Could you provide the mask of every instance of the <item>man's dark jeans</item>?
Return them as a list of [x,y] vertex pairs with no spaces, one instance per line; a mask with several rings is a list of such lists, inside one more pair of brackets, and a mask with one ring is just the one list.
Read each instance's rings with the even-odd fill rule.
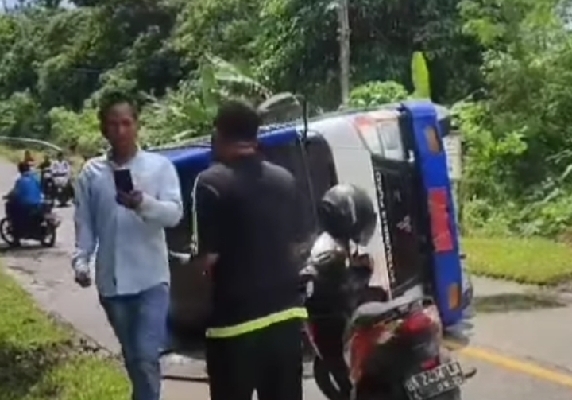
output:
[[302,400],[302,321],[297,319],[277,323],[266,328],[231,338],[217,338],[207,339],[207,371],[209,375],[210,395],[211,400],[251,400],[255,390],[259,400]]
[[131,295],[99,298],[121,346],[126,368],[133,388],[132,400],[159,400],[161,389],[160,352],[166,341],[167,330],[166,326],[169,303],[169,288],[167,284],[160,284],[135,295]]

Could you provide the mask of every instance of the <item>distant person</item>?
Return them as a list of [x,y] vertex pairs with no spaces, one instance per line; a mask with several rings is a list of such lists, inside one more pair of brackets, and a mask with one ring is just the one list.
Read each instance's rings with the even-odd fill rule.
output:
[[52,165],[52,161],[49,154],[45,154],[43,161],[39,164],[40,179],[42,190],[44,194],[49,195],[51,194],[50,191],[52,183],[53,185]]
[[29,165],[30,169],[33,169],[35,166],[35,160],[30,150],[25,150],[24,153],[23,159],[22,161],[27,163]]
[[[165,346],[170,277],[164,228],[176,226],[182,217],[183,209],[179,180],[175,168],[169,160],[160,155],[143,151],[137,146],[138,111],[133,100],[121,94],[115,93],[103,98],[99,110],[100,130],[111,146],[109,153],[90,160],[85,164],[77,179],[75,218],[76,247],[72,261],[76,282],[83,287],[91,286],[90,261],[95,252],[95,280],[101,304],[120,343],[133,394],[132,400],[159,400],[161,391],[160,350]],[[133,178],[134,190],[127,193],[116,188],[114,181],[114,170],[128,169]]]
[[49,154],[45,154],[43,159],[41,163],[39,165],[40,170],[48,169],[51,168],[52,161],[50,156]]
[[299,291],[299,265],[292,251],[295,240],[295,233],[292,218],[296,212],[296,185],[294,177],[286,169],[263,160],[258,151],[257,137],[260,120],[255,110],[242,102],[230,102],[220,108],[215,121],[216,131],[212,139],[214,155],[217,162],[197,176],[194,193],[194,219],[197,224],[194,243],[195,256],[192,262],[195,267],[203,268],[212,281],[212,312],[207,331],[206,357],[211,400],[251,400],[255,390],[259,400],[302,400],[302,319],[306,316]]
[[55,178],[70,179],[72,170],[71,165],[69,161],[65,159],[65,156],[63,152],[59,150],[56,160],[54,160],[51,166],[52,171]]

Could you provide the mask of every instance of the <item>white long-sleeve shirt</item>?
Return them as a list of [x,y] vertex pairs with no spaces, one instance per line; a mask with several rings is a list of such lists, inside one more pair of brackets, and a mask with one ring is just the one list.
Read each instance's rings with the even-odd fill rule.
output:
[[[125,165],[117,167],[105,156],[98,157],[88,161],[84,166],[77,179],[75,195],[75,229],[76,247],[72,260],[72,265],[75,270],[88,270],[91,259],[95,253],[95,281],[100,295],[105,297],[138,293],[160,283],[168,283],[170,279],[168,260],[168,251],[165,239],[164,228],[176,226],[182,218],[183,206],[179,181],[175,168],[169,160],[160,155],[140,150],[134,158]],[[143,193],[143,200],[137,212],[117,204],[113,172],[115,168],[130,168],[135,188]]]
[[56,176],[62,176],[69,177],[71,173],[71,167],[68,161],[66,160],[57,160],[52,162],[51,167],[52,173]]

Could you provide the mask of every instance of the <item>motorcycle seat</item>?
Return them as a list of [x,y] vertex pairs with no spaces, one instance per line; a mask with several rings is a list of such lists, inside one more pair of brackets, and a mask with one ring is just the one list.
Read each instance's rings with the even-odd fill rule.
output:
[[380,321],[394,319],[404,313],[404,309],[408,310],[413,304],[422,302],[423,298],[416,294],[411,295],[407,294],[403,296],[386,302],[376,301],[371,301],[364,303],[357,307],[353,313],[348,326],[351,328],[358,326],[363,326],[372,325]]

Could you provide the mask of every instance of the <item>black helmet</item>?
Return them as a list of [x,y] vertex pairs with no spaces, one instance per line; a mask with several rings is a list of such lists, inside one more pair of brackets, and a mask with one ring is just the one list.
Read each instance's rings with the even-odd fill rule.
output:
[[318,207],[318,216],[321,227],[330,235],[335,239],[343,241],[352,241],[358,244],[364,245],[368,243],[372,236],[377,222],[377,217],[373,203],[369,195],[362,189],[350,184],[338,184],[327,191],[322,198]]

